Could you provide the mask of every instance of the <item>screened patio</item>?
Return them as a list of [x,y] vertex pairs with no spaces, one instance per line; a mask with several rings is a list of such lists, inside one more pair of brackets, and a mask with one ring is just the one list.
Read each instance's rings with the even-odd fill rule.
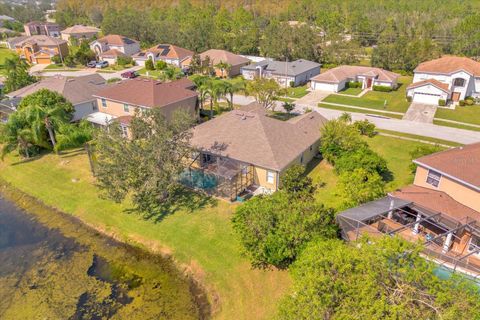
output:
[[372,239],[386,235],[398,236],[408,241],[420,243],[424,246],[423,254],[428,258],[453,271],[460,271],[470,275],[476,280],[480,282],[480,230],[478,222],[468,217],[461,219],[456,219],[439,212],[433,212],[412,202],[390,196],[367,203],[358,207],[349,209],[338,214],[337,219],[341,229],[342,237],[348,241],[354,241],[363,235],[367,235]]

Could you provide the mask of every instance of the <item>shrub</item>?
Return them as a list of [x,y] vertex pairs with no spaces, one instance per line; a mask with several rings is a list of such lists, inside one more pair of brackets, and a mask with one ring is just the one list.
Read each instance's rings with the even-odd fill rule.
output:
[[74,57],[70,55],[68,55],[68,56],[64,58],[64,62],[66,66],[70,67],[74,67],[76,66],[76,62]]
[[[410,152],[410,158],[412,161],[419,158],[423,156],[429,155],[433,153],[438,152],[443,150],[440,146],[436,145],[422,145],[417,147]],[[409,167],[412,173],[415,173],[417,167],[415,163],[411,162]]]
[[119,56],[117,59],[117,64],[121,66],[126,66],[124,65],[132,64],[133,62],[132,58],[127,56]]
[[295,164],[289,168],[284,173],[281,178],[281,185],[280,189],[285,190],[289,196],[300,197],[304,198],[311,197],[315,191],[315,187],[311,178],[305,174],[305,167],[299,164]]
[[464,100],[465,102],[465,104],[469,106],[474,105],[474,100],[473,100],[467,99],[469,100]]
[[466,96],[464,100],[467,101],[468,100],[475,101],[474,97],[470,96],[467,96],[467,98]]
[[388,86],[378,85],[374,85],[373,88],[374,91],[385,92],[391,92],[393,89],[392,88]]
[[147,61],[145,63],[145,69],[148,70],[154,70],[154,65],[152,60],[151,59],[147,59]]
[[158,70],[163,70],[167,68],[167,63],[165,61],[161,60],[160,60],[156,62],[155,68]]
[[438,105],[441,106],[446,106],[446,100],[444,99],[439,99],[438,101]]
[[466,102],[465,104],[465,100],[459,100],[459,106],[465,106]]
[[59,55],[56,55],[52,57],[51,60],[54,64],[60,64],[62,63],[61,58]]
[[295,109],[295,104],[291,102],[284,102],[282,106],[283,106],[284,109],[288,114]]
[[412,102],[412,96],[407,96],[406,98],[407,102]]
[[349,81],[351,82],[347,82],[346,87],[349,88],[361,88],[362,84],[361,82],[355,81]]
[[121,81],[121,79],[119,78],[114,77],[116,78],[111,78],[106,81],[108,83],[113,83]]
[[364,120],[355,121],[353,125],[358,131],[361,135],[364,135],[369,137],[373,137],[375,134],[375,128],[376,130],[375,124],[372,123],[366,119]]
[[295,86],[295,82],[294,81],[290,81],[289,83],[290,87],[294,88],[293,87]]
[[385,183],[381,176],[376,172],[370,172],[363,168],[357,168],[350,172],[344,172],[339,177],[339,188],[344,199],[346,199],[344,205],[346,207],[353,207],[382,197],[385,193],[384,189]]
[[386,176],[389,172],[386,160],[370,149],[365,147],[363,147],[351,152],[346,153],[341,156],[335,163],[335,170],[338,174],[342,174],[346,172],[352,172],[356,169],[363,169],[370,173],[377,173],[382,176]]
[[343,121],[338,119],[327,122],[321,130],[322,137],[321,141],[320,152],[325,159],[332,164],[335,164],[336,159],[347,153],[351,152],[367,145],[365,141],[363,141],[358,131],[354,127]]

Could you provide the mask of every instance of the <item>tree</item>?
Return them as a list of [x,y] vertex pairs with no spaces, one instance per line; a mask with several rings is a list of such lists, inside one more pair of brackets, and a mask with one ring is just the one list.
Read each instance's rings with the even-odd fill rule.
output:
[[365,147],[362,147],[355,150],[345,153],[341,156],[335,161],[335,171],[340,174],[347,172],[351,172],[355,170],[361,168],[365,170],[370,173],[377,173],[383,177],[390,173],[388,168],[386,160],[373,151],[369,148]]
[[78,123],[74,124],[66,123],[62,124],[59,128],[56,137],[57,142],[55,146],[55,151],[61,151],[73,148],[83,147],[86,143],[92,140],[94,136],[94,128],[90,122],[83,120]]
[[381,176],[376,172],[371,172],[363,168],[357,168],[352,171],[347,171],[339,175],[339,188],[344,199],[344,206],[348,208],[357,206],[364,203],[377,199],[385,195],[385,183]]
[[231,68],[231,65],[225,62],[221,61],[215,65],[216,68],[221,70],[221,77],[227,77]]
[[118,123],[114,121],[108,126],[108,130],[101,130],[96,138],[95,153],[97,161],[96,172],[97,184],[107,197],[117,202],[124,200],[127,196],[131,197],[133,203],[138,211],[150,216],[156,213],[163,213],[164,206],[174,202],[179,188],[178,175],[186,169],[185,158],[189,156],[192,151],[189,141],[192,133],[188,130],[193,124],[193,120],[190,114],[183,112],[174,113],[170,122],[165,118],[160,108],[154,108],[145,112],[138,112],[130,123],[129,128],[131,135],[130,139],[125,138]]
[[145,69],[150,71],[155,69],[154,66],[152,59],[148,58],[145,62]]
[[[423,156],[429,155],[438,152],[442,151],[445,149],[437,145],[431,145],[423,144],[419,146],[418,146],[410,152],[410,158],[412,161],[419,158]],[[409,167],[412,173],[415,173],[417,166],[416,164],[412,162]]]
[[254,97],[256,101],[260,104],[266,109],[270,109],[274,108],[275,104],[276,98],[282,91],[280,87],[277,82],[273,79],[261,78],[256,78],[253,80],[248,82],[246,86],[246,92]]
[[463,20],[456,26],[454,30],[455,38],[453,46],[456,53],[460,54],[464,54],[468,56],[480,56],[480,13],[472,13],[463,18]]
[[224,91],[227,101],[230,107],[230,111],[234,109],[234,101],[233,103],[234,94],[239,92],[245,90],[245,82],[243,78],[239,78],[241,79],[235,79],[231,81],[225,82]]
[[22,99],[17,111],[24,115],[26,123],[30,128],[36,145],[45,148],[55,148],[56,142],[55,132],[63,125],[68,124],[72,118],[74,110],[74,106],[61,95],[46,89],[40,89],[40,90]]
[[166,62],[162,60],[158,60],[156,63],[155,68],[158,70],[163,70],[167,68],[168,66]]
[[238,235],[246,253],[254,267],[264,268],[270,265],[283,269],[293,262],[306,243],[315,237],[330,238],[336,237],[337,229],[335,222],[333,209],[327,209],[321,204],[311,201],[304,201],[300,199],[293,199],[284,191],[278,191],[270,196],[261,196],[255,197],[237,208],[233,219],[233,228]]
[[89,62],[95,60],[96,56],[94,52],[91,50],[87,41],[81,41],[80,45],[78,49],[74,54],[74,58],[77,64],[84,65],[85,65]]
[[198,100],[199,98],[200,107],[203,111],[204,105],[206,98],[208,95],[208,87],[207,83],[211,81],[210,77],[198,74],[194,74],[190,78],[195,85],[199,94]]
[[191,72],[194,73],[202,73],[202,62],[200,57],[199,54],[195,53],[194,53],[191,59],[190,68]]
[[295,164],[288,168],[282,176],[281,179],[281,185],[280,189],[285,191],[289,195],[295,197],[308,198],[312,197],[316,189],[311,178],[307,176],[305,171],[305,167],[299,164]]
[[7,75],[4,84],[3,92],[6,93],[12,92],[24,87],[37,81],[36,79],[28,73],[29,66],[26,61],[15,55],[14,57],[5,59],[4,65]]
[[117,57],[117,64],[120,66],[125,66],[131,64],[133,64],[133,60],[132,58],[128,56],[123,56],[121,55]]
[[376,129],[375,124],[366,119],[364,120],[359,120],[354,122],[353,124],[354,128],[356,128],[361,135],[366,135],[364,136],[372,137],[376,134],[375,129]]
[[285,320],[333,319],[441,319],[445,320],[464,319],[476,319],[480,317],[480,294],[477,287],[460,277],[453,277],[449,279],[440,279],[433,272],[435,265],[421,256],[421,246],[408,242],[396,237],[384,237],[373,240],[366,238],[361,239],[357,245],[350,245],[338,240],[324,240],[311,242],[289,269],[294,283],[292,293],[281,302],[278,319]]
[[160,76],[160,79],[165,81],[166,80],[170,81],[174,80],[179,79],[184,75],[182,71],[180,69],[173,66],[167,66],[163,71]]
[[289,102],[284,102],[282,106],[283,106],[284,110],[289,114],[294,110],[296,106],[295,107],[295,103]]
[[19,154],[24,157],[29,158],[38,151],[34,144],[34,140],[32,132],[27,123],[23,114],[16,112],[9,117],[8,122],[4,124],[0,124],[0,144],[2,145],[1,154],[2,161],[6,155],[18,149]]
[[351,114],[347,112],[343,112],[339,118],[338,119],[348,124],[350,124],[352,122],[352,118]]

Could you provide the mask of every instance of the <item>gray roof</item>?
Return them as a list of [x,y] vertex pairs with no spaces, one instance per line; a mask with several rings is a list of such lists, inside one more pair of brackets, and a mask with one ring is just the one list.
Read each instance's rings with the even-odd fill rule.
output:
[[98,74],[92,74],[90,75],[71,78],[60,76],[48,77],[41,80],[28,86],[7,94],[8,98],[21,98],[34,93],[41,89],[47,89],[61,94],[74,105],[96,99],[91,97],[106,86],[106,82],[104,78]]
[[389,196],[373,201],[372,201],[359,206],[354,208],[348,209],[338,214],[337,217],[338,219],[342,218],[346,218],[351,220],[363,222],[373,218],[384,214],[392,210],[402,208],[412,203],[412,201],[408,201],[401,199]]
[[15,19],[9,16],[5,15],[0,15],[0,20],[2,20],[15,21]]
[[321,64],[308,60],[301,59],[290,62],[280,61],[272,61],[266,60],[253,64],[243,67],[243,69],[248,70],[254,70],[258,67],[262,67],[264,70],[272,72],[273,74],[277,74],[291,76],[296,76],[303,73],[316,68],[320,68]]

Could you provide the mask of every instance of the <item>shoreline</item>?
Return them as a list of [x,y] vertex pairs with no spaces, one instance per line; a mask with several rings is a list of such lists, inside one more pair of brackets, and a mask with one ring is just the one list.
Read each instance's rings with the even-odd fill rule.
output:
[[[0,194],[6,201],[10,202],[30,216],[36,218],[37,222],[50,229],[58,229],[65,237],[71,237],[79,243],[95,248],[99,247],[98,242],[103,241],[107,245],[113,246],[129,253],[134,257],[146,257],[154,259],[161,259],[172,267],[184,281],[188,283],[189,291],[192,300],[198,311],[199,319],[211,319],[214,312],[210,300],[211,293],[201,282],[189,268],[175,260],[173,256],[168,253],[161,250],[156,250],[144,243],[134,241],[130,239],[122,239],[113,232],[109,232],[100,227],[96,227],[84,221],[76,216],[62,211],[47,205],[40,200],[22,191],[4,180],[0,178]],[[79,235],[86,235],[92,236],[86,238]]]

